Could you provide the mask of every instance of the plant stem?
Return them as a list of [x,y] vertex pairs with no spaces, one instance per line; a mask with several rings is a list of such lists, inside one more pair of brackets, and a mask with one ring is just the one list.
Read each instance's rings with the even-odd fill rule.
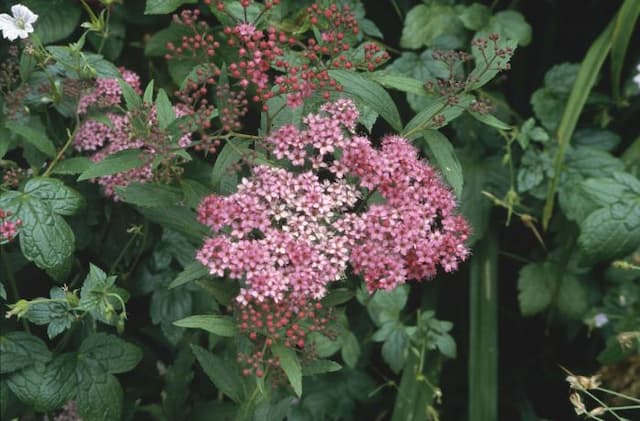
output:
[[47,177],[62,157],[71,144],[75,136],[77,129],[77,125],[73,132],[68,132],[68,139],[62,148],[58,153],[54,159],[49,165],[45,171],[42,175],[43,177]]
[[[18,290],[16,280],[13,273],[6,251],[4,247],[0,246],[0,254],[2,257],[3,266],[5,267],[5,271],[8,279],[14,302],[18,302],[20,299],[19,291]],[[25,319],[22,319],[23,328],[27,333],[31,333],[28,323]]]

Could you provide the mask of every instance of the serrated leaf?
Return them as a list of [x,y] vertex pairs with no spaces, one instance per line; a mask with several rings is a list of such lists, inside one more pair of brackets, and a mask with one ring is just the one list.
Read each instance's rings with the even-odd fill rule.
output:
[[573,320],[581,320],[588,309],[589,304],[588,297],[588,291],[585,286],[576,276],[567,275],[562,278],[558,289],[556,305],[561,314]]
[[335,361],[322,359],[317,359],[310,362],[302,367],[302,376],[309,376],[319,374],[338,371],[342,369],[342,366]]
[[75,396],[77,382],[74,374],[76,363],[75,354],[67,353],[58,356],[47,364],[38,363],[17,372],[8,377],[7,383],[11,391],[24,403],[31,406],[37,411],[46,412],[56,410]]
[[137,109],[142,106],[142,100],[133,88],[133,87],[126,82],[122,79],[117,79],[128,111],[132,111]]
[[488,24],[489,20],[491,17],[491,10],[488,6],[478,3],[474,3],[470,5],[461,7],[459,11],[458,16],[466,28],[473,31],[478,31]]
[[26,184],[24,188],[25,193],[38,198],[51,207],[54,212],[61,215],[72,215],[84,205],[84,199],[80,193],[73,189],[67,186],[60,180],[52,178],[42,177],[36,177],[29,180]]
[[75,372],[75,376],[77,380],[78,388],[76,400],[79,414],[83,419],[92,420],[114,420],[121,419],[122,406],[123,400],[123,391],[117,379],[112,375],[104,371],[95,361],[79,359]]
[[0,207],[13,213],[22,221],[22,227],[19,238],[22,254],[40,268],[45,270],[55,278],[60,279],[64,278],[68,272],[75,247],[75,240],[72,230],[62,217],[54,213],[49,205],[32,196],[14,191],[11,191],[0,195]]
[[525,265],[520,271],[518,279],[518,299],[521,311],[524,316],[528,316],[536,314],[546,309],[551,303],[553,293],[554,275],[550,270],[548,264],[538,263]]
[[361,352],[360,347],[358,340],[354,334],[350,331],[346,331],[342,336],[342,340],[341,355],[343,360],[349,367],[353,368],[356,366]]
[[221,392],[225,394],[234,401],[238,403],[242,401],[243,391],[242,379],[235,365],[230,363],[199,346],[191,344],[191,348],[196,358],[202,367],[205,373],[212,382]]
[[294,391],[299,398],[302,394],[302,369],[298,358],[295,352],[291,348],[287,348],[279,344],[272,346],[272,353],[279,358],[280,366],[285,373]]
[[622,257],[636,249],[640,243],[640,202],[620,202],[592,212],[580,225],[581,232],[577,242],[587,257],[593,261],[609,260]]
[[531,26],[527,23],[522,14],[514,10],[506,10],[497,13],[492,17],[489,25],[490,31],[497,33],[503,36],[516,41],[521,46],[526,46],[531,42],[532,32]]
[[86,338],[81,344],[78,352],[83,358],[92,359],[99,363],[103,367],[106,372],[113,374],[128,372],[134,368],[140,361],[142,357],[142,353],[139,348],[115,336],[104,333],[94,333]]
[[409,346],[409,338],[403,326],[398,326],[397,329],[393,330],[382,346],[382,355],[384,360],[395,373],[399,373],[404,366]]
[[82,181],[94,178],[115,174],[137,168],[145,164],[145,160],[141,157],[144,153],[144,151],[137,149],[126,149],[108,156],[83,172],[78,178],[77,181]]
[[0,374],[9,373],[37,363],[40,364],[46,364],[51,358],[51,353],[44,342],[39,338],[28,333],[15,331],[17,332],[9,332],[0,336]]
[[434,46],[439,37],[448,36],[454,40],[454,44],[449,46],[451,49],[456,48],[460,48],[464,35],[464,29],[463,24],[451,6],[438,4],[421,4],[412,8],[406,15],[403,27],[400,43],[401,47],[409,49],[416,49],[426,46]]
[[438,131],[434,130],[428,130],[423,132],[423,137],[432,153],[439,168],[447,181],[452,187],[454,192],[458,198],[461,196],[463,187],[463,175],[462,168],[452,145],[444,135]]
[[156,106],[158,122],[160,129],[165,129],[176,119],[176,115],[172,105],[166,93],[162,88],[158,92],[155,104]]
[[377,113],[384,119],[397,131],[402,130],[402,122],[397,108],[391,96],[378,84],[357,73],[343,70],[329,70],[329,76],[343,86],[344,92],[358,99]]
[[441,334],[436,336],[435,340],[435,344],[438,349],[443,356],[450,358],[456,358],[457,353],[457,349],[456,344],[452,336],[447,334]]
[[388,322],[393,322],[397,321],[399,316],[407,301],[409,289],[407,285],[403,285],[390,291],[378,290],[368,302],[367,309],[371,318],[377,326],[381,327]]
[[195,315],[174,322],[173,324],[180,327],[202,329],[219,336],[232,337],[238,333],[234,322],[229,316],[209,315]]

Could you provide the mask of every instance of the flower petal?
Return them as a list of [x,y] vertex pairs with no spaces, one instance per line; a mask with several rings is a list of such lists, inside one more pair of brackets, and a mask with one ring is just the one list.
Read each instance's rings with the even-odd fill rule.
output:
[[17,4],[11,7],[11,11],[15,19],[20,18],[25,22],[30,24],[33,23],[37,20],[38,16],[32,12],[29,8],[21,4]]

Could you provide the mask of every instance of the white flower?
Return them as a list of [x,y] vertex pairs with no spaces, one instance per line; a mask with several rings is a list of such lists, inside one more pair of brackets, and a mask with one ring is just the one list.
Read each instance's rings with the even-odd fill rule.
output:
[[30,9],[23,5],[18,4],[11,7],[12,16],[6,13],[0,14],[0,30],[2,33],[3,37],[13,41],[17,38],[23,39],[28,37],[28,34],[34,31],[32,24],[38,19],[38,15],[34,14]]
[[[633,80],[638,86],[640,89],[640,74],[639,72],[633,79]],[[640,63],[637,67],[637,70],[640,72]]]
[[598,328],[602,327],[603,326],[609,322],[609,320],[606,314],[602,313],[599,313],[594,316],[594,325]]

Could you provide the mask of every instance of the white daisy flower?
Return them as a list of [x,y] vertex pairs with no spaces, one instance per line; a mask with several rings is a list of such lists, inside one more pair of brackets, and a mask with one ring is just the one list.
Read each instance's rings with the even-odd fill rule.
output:
[[6,13],[0,14],[0,30],[2,33],[3,37],[13,41],[18,38],[24,39],[28,37],[30,33],[34,31],[32,24],[38,19],[38,15],[34,14],[30,9],[23,5],[18,4],[11,7],[12,16]]

